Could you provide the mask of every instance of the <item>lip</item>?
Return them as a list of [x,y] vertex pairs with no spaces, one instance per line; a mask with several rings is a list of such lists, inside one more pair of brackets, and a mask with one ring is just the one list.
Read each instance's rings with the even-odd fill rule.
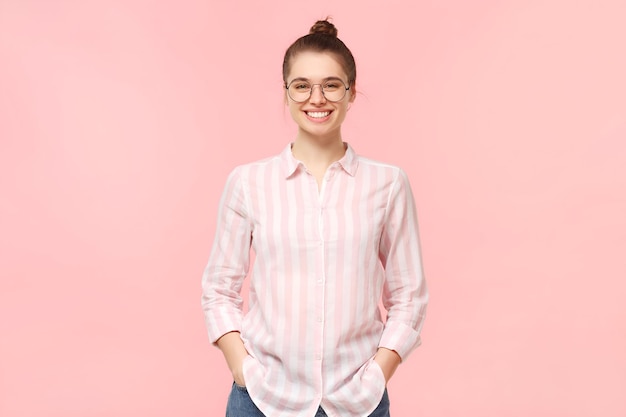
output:
[[[316,123],[322,123],[330,119],[331,115],[332,117],[333,110],[329,109],[313,109],[309,110],[303,110],[303,112],[306,118],[310,121]],[[308,112],[326,112],[330,113],[325,117],[321,118],[315,118],[308,115]]]

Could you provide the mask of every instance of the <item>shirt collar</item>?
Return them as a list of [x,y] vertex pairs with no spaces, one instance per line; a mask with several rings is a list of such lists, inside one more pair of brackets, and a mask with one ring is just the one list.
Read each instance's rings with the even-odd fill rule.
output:
[[[281,162],[285,173],[285,178],[288,178],[294,174],[299,167],[305,168],[303,162],[298,160],[294,157],[291,149],[292,143],[290,142],[280,155]],[[346,149],[344,156],[336,162],[342,167],[342,169],[351,176],[355,176],[358,165],[358,159],[356,154],[353,149],[348,143],[344,142]]]

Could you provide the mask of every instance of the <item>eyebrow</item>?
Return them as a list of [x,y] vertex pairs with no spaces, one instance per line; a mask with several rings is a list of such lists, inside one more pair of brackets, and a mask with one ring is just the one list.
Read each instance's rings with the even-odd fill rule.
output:
[[[322,79],[322,83],[323,82],[331,80],[338,80],[344,82],[340,77],[332,76]],[[291,83],[295,81],[303,81],[310,82],[310,79],[303,77],[298,77],[293,79],[289,82]]]

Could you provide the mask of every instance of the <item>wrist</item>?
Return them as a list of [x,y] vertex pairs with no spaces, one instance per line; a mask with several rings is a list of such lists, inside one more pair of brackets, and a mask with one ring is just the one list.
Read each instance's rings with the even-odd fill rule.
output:
[[374,357],[374,358],[384,374],[385,380],[387,382],[391,379],[401,361],[401,357],[395,351],[385,348],[380,347]]
[[222,336],[217,342],[218,346],[223,352],[228,368],[232,375],[235,381],[238,385],[245,386],[245,381],[243,377],[243,363],[248,354],[248,353],[242,341],[238,332],[231,332]]

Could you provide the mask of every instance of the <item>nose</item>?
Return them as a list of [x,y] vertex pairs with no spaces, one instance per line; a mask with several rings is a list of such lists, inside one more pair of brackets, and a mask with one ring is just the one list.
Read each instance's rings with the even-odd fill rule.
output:
[[325,95],[324,97],[322,86],[318,84],[316,84],[311,86],[311,95],[309,101],[313,104],[321,104],[326,102]]

